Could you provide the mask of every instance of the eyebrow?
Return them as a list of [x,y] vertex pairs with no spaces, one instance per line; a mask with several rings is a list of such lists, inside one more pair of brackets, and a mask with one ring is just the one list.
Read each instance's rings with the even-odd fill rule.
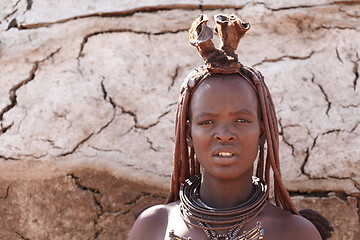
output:
[[[196,119],[206,117],[210,117],[217,116],[217,114],[210,112],[203,112],[195,116]],[[240,115],[244,114],[249,115],[257,115],[248,110],[244,109],[245,110],[242,110],[231,112],[231,115]]]

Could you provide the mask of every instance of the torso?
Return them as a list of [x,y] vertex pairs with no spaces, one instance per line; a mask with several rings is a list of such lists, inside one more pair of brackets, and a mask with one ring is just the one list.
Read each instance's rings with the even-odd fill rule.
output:
[[[256,226],[258,221],[261,221],[264,231],[264,239],[282,239],[273,229],[274,224],[278,225],[282,218],[292,214],[286,212],[272,205],[271,203],[267,202],[266,206],[260,214],[242,227],[241,231],[248,231]],[[198,228],[193,227],[186,224],[180,216],[180,212],[179,203],[175,202],[169,209],[169,220],[166,231],[168,233],[173,230],[176,235],[186,238],[191,237],[192,240],[207,240],[203,230]],[[167,237],[169,236],[164,236],[166,240],[171,239]],[[274,212],[277,215],[274,218]],[[220,233],[225,233],[228,231],[224,231]]]
[[[319,239],[318,236],[312,238],[308,235],[313,235],[315,227],[310,222],[303,218],[285,211],[275,206],[268,201],[261,213],[243,226],[242,231],[247,231],[255,227],[258,221],[261,221],[263,227],[265,240],[277,240],[281,239],[284,240],[289,239],[293,240],[298,239]],[[150,237],[146,239],[159,239],[170,240],[169,234],[172,230],[175,235],[185,239],[191,238],[193,240],[208,240],[203,230],[189,225],[180,217],[180,206],[179,201],[165,205],[159,205],[151,208],[143,214],[144,219],[147,218],[148,224],[146,231],[140,222],[134,230],[140,235],[139,230],[144,231],[143,235]],[[141,238],[131,237],[137,234],[135,234],[130,235],[130,239],[146,240]],[[175,238],[174,240],[179,240]]]

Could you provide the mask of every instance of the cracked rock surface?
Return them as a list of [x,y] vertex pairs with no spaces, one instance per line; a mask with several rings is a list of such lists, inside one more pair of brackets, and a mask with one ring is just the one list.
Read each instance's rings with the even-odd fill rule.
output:
[[0,239],[126,239],[137,212],[148,206],[164,201],[168,187],[172,165],[175,108],[181,83],[189,71],[203,63],[196,50],[188,45],[188,29],[192,21],[202,13],[211,17],[218,13],[233,13],[251,24],[251,29],[241,41],[238,50],[239,60],[246,65],[254,66],[262,72],[273,96],[279,118],[281,170],[284,181],[300,208],[311,207],[322,212],[334,222],[336,233],[333,239],[355,239],[359,233],[360,163],[360,82],[360,2],[356,1],[274,1],[213,1],[203,0],[174,2],[168,0],[139,2],[87,1],[1,0],[0,5],[0,146],[0,207]]
[[109,172],[83,168],[77,168],[57,177],[46,179],[19,179],[10,181],[0,178],[0,183],[2,187],[0,191],[0,209],[1,213],[0,222],[0,239],[127,239],[128,230],[133,223],[135,216],[146,207],[165,201],[166,192],[153,186],[150,192],[148,187],[126,180],[115,177]]

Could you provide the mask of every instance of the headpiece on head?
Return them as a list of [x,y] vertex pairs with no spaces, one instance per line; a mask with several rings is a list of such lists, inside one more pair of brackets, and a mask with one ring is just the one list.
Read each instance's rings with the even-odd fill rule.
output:
[[234,15],[227,15],[219,14],[214,17],[216,24],[215,31],[220,37],[221,43],[219,48],[215,48],[213,41],[212,43],[213,36],[213,32],[207,25],[208,20],[207,15],[203,14],[194,21],[189,31],[190,44],[196,47],[199,53],[204,60],[207,68],[212,73],[221,73],[226,74],[238,72],[241,64],[238,61],[238,57],[234,50],[236,50],[240,40],[250,28],[250,23],[242,23],[240,19]]
[[[219,14],[215,16],[215,31],[220,37],[221,42],[220,47],[216,49],[212,41],[213,35],[212,30],[207,26],[208,18],[203,14],[194,21],[189,31],[190,44],[196,47],[199,53],[204,60],[206,64],[191,72],[186,78],[181,88],[180,97],[177,108],[175,126],[175,140],[174,163],[173,171],[171,179],[171,186],[167,203],[179,200],[179,195],[180,185],[188,178],[195,175],[200,174],[200,165],[196,159],[196,155],[193,147],[189,147],[186,140],[186,133],[189,104],[193,93],[203,80],[212,74],[230,74],[237,73],[243,77],[253,88],[257,94],[261,111],[262,124],[264,125],[265,141],[260,141],[259,146],[259,157],[257,167],[256,176],[265,181],[270,189],[270,170],[273,171],[275,201],[276,205],[295,214],[300,214],[295,208],[287,191],[281,179],[279,156],[279,134],[275,109],[270,93],[264,81],[262,74],[254,68],[243,65],[238,61],[238,57],[235,52],[240,40],[250,28],[250,24],[241,22],[239,18],[233,15],[225,15]],[[309,211],[305,210],[300,213],[313,222],[324,239],[328,238],[332,229],[324,217],[313,211],[308,214]]]

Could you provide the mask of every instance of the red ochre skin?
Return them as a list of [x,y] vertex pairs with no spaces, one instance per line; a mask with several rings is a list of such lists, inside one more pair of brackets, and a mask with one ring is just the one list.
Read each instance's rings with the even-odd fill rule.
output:
[[[202,181],[200,191],[200,198],[207,204],[213,207],[221,208],[235,206],[245,201],[251,193],[251,180],[253,165],[257,155],[259,142],[263,136],[262,123],[259,122],[257,97],[254,91],[240,75],[220,75],[214,77],[210,77],[201,83],[193,94],[190,104],[190,122],[188,126],[188,132],[189,144],[194,146],[196,155],[202,167]],[[169,233],[172,229],[177,236],[190,237],[194,240],[203,240],[207,239],[203,231],[186,224],[181,217],[179,211],[179,201],[171,203],[152,207],[143,212],[136,221],[128,240],[139,240],[152,239],[156,240],[169,239]],[[321,238],[318,232],[311,222],[300,216],[292,214],[275,206],[268,201],[260,214],[244,226],[242,230],[248,230],[254,227],[257,221],[262,221],[265,240],[305,240],[320,240]],[[218,152],[231,153],[231,156],[220,157]]]

